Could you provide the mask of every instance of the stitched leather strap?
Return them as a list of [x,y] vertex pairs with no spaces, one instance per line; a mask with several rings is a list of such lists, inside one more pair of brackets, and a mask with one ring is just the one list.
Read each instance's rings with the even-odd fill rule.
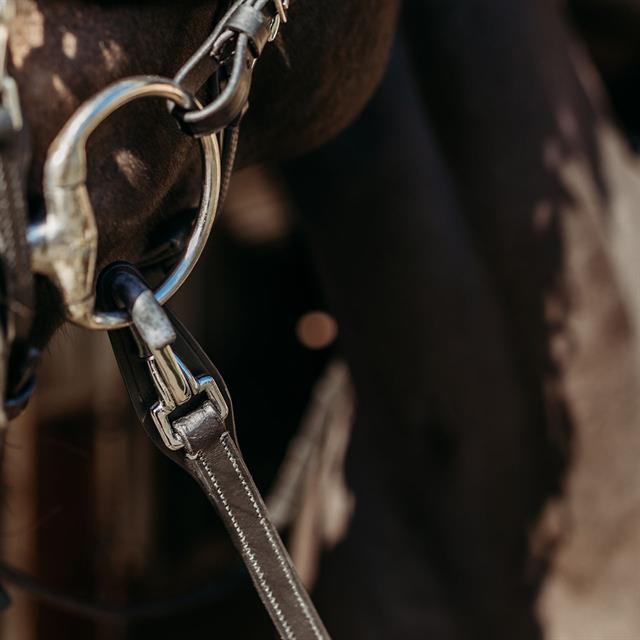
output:
[[214,379],[229,409],[227,417],[223,421],[211,401],[202,400],[173,422],[173,429],[186,445],[180,450],[170,450],[165,446],[150,415],[151,410],[158,397],[145,360],[148,356],[130,329],[110,333],[110,339],[127,390],[145,430],[162,452],[187,471],[200,485],[218,511],[249,572],[256,589],[281,638],[288,640],[329,640],[329,636],[300,580],[281,539],[270,520],[263,501],[243,460],[236,441],[231,399],[220,375],[188,331],[165,309],[178,337],[172,347],[195,376],[208,375]]
[[329,636],[297,574],[288,554],[277,532],[269,519],[265,505],[246,467],[236,444],[212,405],[207,402],[202,407],[175,423],[175,428],[186,444],[184,467],[199,483],[217,509],[246,565],[256,589],[281,638],[288,640],[298,639],[326,640]]

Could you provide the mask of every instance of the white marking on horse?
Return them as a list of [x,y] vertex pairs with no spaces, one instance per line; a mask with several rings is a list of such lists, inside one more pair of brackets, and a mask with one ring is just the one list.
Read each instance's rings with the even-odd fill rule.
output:
[[51,82],[54,90],[57,95],[63,102],[71,107],[75,107],[76,100],[72,92],[65,83],[62,77],[58,74],[52,74],[51,78]]
[[114,152],[114,158],[116,163],[122,174],[130,185],[137,189],[145,186],[147,168],[144,162],[129,149],[119,149]]
[[106,41],[100,41],[99,44],[100,50],[107,70],[112,71],[116,71],[119,65],[126,61],[126,57],[120,44],[113,40]]
[[18,10],[16,19],[12,22],[11,27],[10,49],[13,61],[16,68],[22,68],[26,59],[32,50],[42,47],[44,43],[44,37],[45,33],[44,24],[44,17],[35,0],[23,0],[17,4]]
[[62,48],[64,55],[68,58],[72,60],[76,57],[77,53],[78,43],[77,36],[70,32],[64,32],[62,39]]

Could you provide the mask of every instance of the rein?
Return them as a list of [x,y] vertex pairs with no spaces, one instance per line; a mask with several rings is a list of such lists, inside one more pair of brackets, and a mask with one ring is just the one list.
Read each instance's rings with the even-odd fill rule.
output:
[[[49,279],[58,289],[68,320],[91,330],[107,330],[126,388],[143,427],[160,450],[193,477],[218,511],[281,638],[322,640],[330,638],[301,582],[240,453],[236,436],[231,397],[221,376],[188,331],[163,306],[187,279],[204,249],[232,172],[240,122],[247,108],[254,65],[288,19],[288,0],[236,0],[221,18],[212,33],[172,79],[155,76],[138,76],[115,82],[82,105],[62,129],[50,147],[44,171],[45,219],[28,225],[23,182],[28,157],[13,150],[25,148],[26,127],[22,121],[15,82],[4,72],[9,23],[13,17],[13,2],[0,0],[0,87],[2,95],[0,114],[0,251],[5,299],[0,356],[10,369],[19,368],[22,393],[13,392],[11,380],[6,392],[5,413],[18,396],[23,403],[33,387],[33,357],[28,350],[29,317],[19,309],[33,307],[33,271]],[[137,267],[121,262],[106,268],[96,281],[98,238],[96,220],[87,189],[87,141],[96,128],[121,106],[145,97],[164,98],[183,132],[199,140],[203,165],[202,194],[199,209],[183,251],[164,282],[153,292]],[[0,564],[0,573],[48,602],[84,615],[110,617],[111,608],[88,604],[72,597],[58,596],[9,566]],[[132,615],[161,614],[162,603],[130,608]],[[197,98],[204,86],[213,87],[213,100],[203,105]],[[187,607],[200,600],[197,594],[181,603]]]

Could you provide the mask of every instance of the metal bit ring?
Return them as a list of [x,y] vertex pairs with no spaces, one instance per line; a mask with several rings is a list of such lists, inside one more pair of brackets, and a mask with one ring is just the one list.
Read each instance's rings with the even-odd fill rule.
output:
[[[131,325],[130,317],[124,311],[101,312],[95,311],[95,273],[97,260],[98,238],[95,216],[86,186],[87,170],[86,142],[94,130],[114,112],[126,104],[144,97],[161,97],[186,109],[197,107],[196,99],[173,81],[157,76],[138,76],[117,82],[96,95],[82,106],[67,123],[50,147],[44,174],[44,190],[46,205],[46,221],[29,229],[29,241],[32,248],[33,270],[48,276],[61,291],[68,319],[77,324],[93,330],[114,330]],[[174,295],[190,274],[205,247],[217,211],[220,188],[221,161],[217,138],[213,134],[199,138],[203,161],[203,190],[199,211],[189,243],[179,263],[165,281],[155,292],[155,298],[163,305]]]

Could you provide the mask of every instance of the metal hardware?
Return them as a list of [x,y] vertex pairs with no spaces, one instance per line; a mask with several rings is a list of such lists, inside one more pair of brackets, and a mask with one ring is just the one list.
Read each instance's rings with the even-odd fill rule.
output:
[[278,13],[278,18],[282,23],[286,23],[288,18],[287,14],[289,7],[289,0],[274,0]]
[[153,353],[147,360],[150,373],[159,395],[160,399],[151,409],[151,416],[166,446],[171,450],[177,450],[184,447],[183,441],[174,431],[171,420],[171,414],[197,396],[203,394],[213,405],[221,420],[225,420],[228,415],[228,408],[217,385],[211,376],[194,377],[178,356],[174,352],[170,345],[161,350]]
[[269,37],[269,42],[273,42],[277,38],[282,22],[280,15],[277,15],[274,19],[271,26]]
[[[172,80],[154,76],[140,76],[119,81],[101,92],[84,104],[67,123],[50,147],[44,174],[44,189],[46,204],[46,216],[45,221],[28,229],[28,240],[32,250],[33,270],[51,278],[61,291],[68,318],[73,322],[90,329],[112,330],[127,327],[131,323],[124,311],[96,312],[94,280],[97,260],[98,240],[96,221],[86,185],[87,169],[86,142],[95,129],[115,111],[126,104],[143,97],[161,97],[186,109],[198,109],[198,104],[192,96]],[[203,192],[199,211],[192,234],[182,258],[163,284],[156,290],[155,296],[160,304],[166,303],[187,279],[205,247],[217,211],[220,188],[220,154],[216,135],[207,135],[200,138],[203,162]]]
[[[201,89],[203,85],[218,74],[224,69],[227,77],[223,79],[225,85],[212,102],[204,106],[202,110],[197,111],[172,107],[171,111],[185,132],[195,137],[218,132],[224,129],[242,113],[247,103],[251,86],[253,65],[251,61],[248,37],[216,30],[184,65],[175,77],[175,81],[180,85],[195,93]],[[232,37],[237,41],[230,61],[217,59],[213,53],[221,53]],[[200,76],[202,67],[210,68],[210,74],[206,77]],[[194,78],[198,79],[194,84]]]
[[184,406],[193,411],[199,405],[190,406],[199,395],[203,402],[209,401],[223,421],[230,414],[227,404],[214,379],[208,375],[195,377],[174,351],[173,346],[176,340],[176,334],[170,319],[141,278],[129,265],[114,265],[107,276],[112,295],[119,302],[124,305],[135,329],[135,334],[143,350],[151,379],[158,395],[158,401],[150,408],[150,415],[166,447],[173,451],[183,448],[184,444],[182,440],[175,432],[172,425],[172,415]]
[[[253,60],[247,35],[240,35],[237,39],[232,59],[225,67],[228,76],[225,80],[225,87],[213,101],[200,110],[185,110],[173,107],[172,113],[177,119],[182,129],[191,136],[198,137],[222,131],[242,114],[248,102],[252,82]],[[211,64],[211,49],[197,52],[187,64],[192,66],[185,66],[175,78],[176,82],[188,84],[187,76],[194,72],[202,64]]]
[[175,81],[193,93],[197,93],[211,78],[217,77],[217,85],[223,87],[212,102],[197,110],[172,107],[173,112],[184,131],[195,137],[221,131],[235,121],[242,115],[248,104],[254,66],[265,45],[275,39],[281,24],[286,22],[289,0],[236,0],[225,14],[210,36],[188,61],[184,64],[175,77]]

